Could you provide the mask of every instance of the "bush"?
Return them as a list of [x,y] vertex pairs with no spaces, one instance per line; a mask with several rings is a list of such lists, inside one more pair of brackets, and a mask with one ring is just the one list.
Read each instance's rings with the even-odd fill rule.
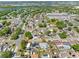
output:
[[1,23],[5,26],[7,26],[11,24],[11,22],[9,21],[4,21]]
[[48,26],[44,23],[41,23],[40,22],[39,27],[45,27]]
[[47,35],[48,35],[52,32],[49,30],[44,33]]
[[68,30],[71,31],[73,29],[70,27],[68,27]]
[[75,28],[76,32],[78,32],[79,34],[79,28],[77,28],[79,27]]
[[56,33],[58,31],[55,29],[53,29],[53,33]]
[[70,21],[68,24],[69,26],[73,26],[73,25]]
[[51,22],[57,22],[55,21],[59,19],[51,19]]
[[48,19],[48,23],[54,23],[59,19]]

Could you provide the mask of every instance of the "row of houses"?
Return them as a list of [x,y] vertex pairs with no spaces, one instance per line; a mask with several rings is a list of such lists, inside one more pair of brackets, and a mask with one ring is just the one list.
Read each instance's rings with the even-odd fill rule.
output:
[[79,16],[77,14],[73,14],[63,13],[47,13],[47,17],[51,19],[52,18],[54,18],[62,20],[69,20],[77,18]]
[[[59,53],[59,57],[64,58],[65,57],[67,58],[68,57],[72,58],[73,57],[75,58],[75,57],[78,57],[79,54],[77,53],[71,48],[71,45],[73,45],[74,43],[70,43],[70,42],[68,42],[67,40],[53,40],[53,41],[56,45],[59,50],[60,53]],[[73,51],[71,52],[71,51]],[[70,54],[71,53],[71,54]]]

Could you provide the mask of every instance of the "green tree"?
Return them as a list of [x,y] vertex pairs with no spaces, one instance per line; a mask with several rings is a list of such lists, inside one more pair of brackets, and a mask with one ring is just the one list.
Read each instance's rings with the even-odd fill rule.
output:
[[9,34],[9,32],[10,28],[8,27],[4,27],[0,32],[0,36],[5,36],[3,35]]
[[76,45],[72,45],[71,48],[73,48],[75,51],[79,51],[79,44],[74,44]]
[[65,39],[63,38],[67,38],[67,36],[66,32],[61,32],[63,33],[59,33],[60,38]]
[[11,38],[12,40],[16,40],[17,39],[19,34],[20,34],[21,30],[21,28],[17,28],[13,34],[12,32]]
[[30,39],[34,38],[33,37],[31,33],[32,32],[27,31],[29,32],[25,32],[25,36],[29,38]]
[[65,21],[58,21],[56,24],[56,26],[60,29],[62,29],[67,26],[66,25],[64,22]]
[[11,58],[13,54],[11,51],[3,51],[5,52],[0,52],[0,57],[3,58]]
[[26,43],[25,40],[22,40],[20,44],[20,48],[23,49],[27,48],[26,47]]

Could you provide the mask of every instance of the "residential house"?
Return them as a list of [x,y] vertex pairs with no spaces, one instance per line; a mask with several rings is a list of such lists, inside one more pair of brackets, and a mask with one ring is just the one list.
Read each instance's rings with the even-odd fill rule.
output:
[[45,50],[48,49],[48,43],[39,43],[40,48],[45,49]]

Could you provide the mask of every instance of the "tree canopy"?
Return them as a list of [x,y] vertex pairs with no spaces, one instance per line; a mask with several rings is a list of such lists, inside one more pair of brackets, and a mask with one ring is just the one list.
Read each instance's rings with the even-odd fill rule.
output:
[[22,40],[20,44],[20,48],[23,49],[27,48],[26,47],[26,43],[25,40]]
[[3,58],[11,58],[13,54],[11,51],[3,51],[5,52],[0,52],[0,57]]
[[10,28],[8,27],[4,27],[0,32],[0,36],[5,36],[3,35],[9,34],[9,32]]
[[19,34],[20,34],[21,30],[21,28],[17,28],[13,34],[12,32],[11,38],[12,40],[16,40],[17,39]]
[[60,38],[65,39],[63,38],[67,38],[67,36],[66,32],[61,32],[63,33],[59,33]]
[[71,46],[75,51],[79,51],[79,44],[76,44]]
[[24,33],[26,34],[24,35],[30,39],[34,38],[33,37],[31,33],[32,32],[27,31],[29,32]]
[[56,24],[56,26],[60,29],[62,29],[67,26],[66,25],[64,22],[65,21],[58,21]]

